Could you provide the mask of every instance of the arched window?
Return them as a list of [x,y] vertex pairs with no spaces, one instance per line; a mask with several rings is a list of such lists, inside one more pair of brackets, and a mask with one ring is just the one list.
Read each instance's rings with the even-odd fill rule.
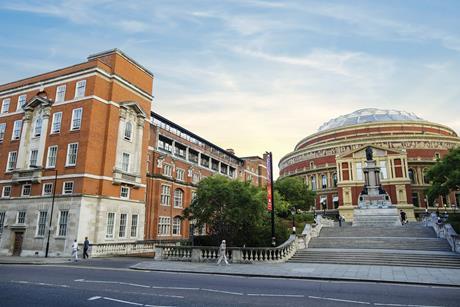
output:
[[184,192],[180,189],[176,189],[174,192],[174,207],[178,208],[182,208],[183,206],[183,196]]
[[35,123],[34,136],[36,136],[36,137],[41,135],[42,125],[42,119],[40,115],[36,120]]
[[311,176],[311,188],[313,191],[316,190],[316,176]]
[[333,187],[337,187],[337,173],[334,173],[333,176]]
[[130,122],[126,122],[124,132],[124,139],[127,140],[131,140],[132,136],[132,123]]
[[327,177],[326,175],[322,175],[322,189],[326,189],[327,187]]
[[177,216],[173,218],[172,231],[172,235],[181,235],[181,221],[180,217]]
[[412,184],[416,184],[415,174],[413,170],[414,169],[409,169],[408,172],[409,177]]

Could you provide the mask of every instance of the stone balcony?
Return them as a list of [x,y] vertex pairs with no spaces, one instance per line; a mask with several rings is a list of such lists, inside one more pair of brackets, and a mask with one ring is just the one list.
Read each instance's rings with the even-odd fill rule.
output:
[[17,169],[12,172],[12,183],[14,183],[18,184],[27,182],[34,183],[39,183],[41,182],[42,174],[43,170],[40,168],[33,168],[31,169]]
[[140,174],[130,173],[124,171],[118,168],[114,168],[113,171],[113,183],[116,184],[125,184],[130,185],[136,188],[141,187],[142,185],[141,178]]

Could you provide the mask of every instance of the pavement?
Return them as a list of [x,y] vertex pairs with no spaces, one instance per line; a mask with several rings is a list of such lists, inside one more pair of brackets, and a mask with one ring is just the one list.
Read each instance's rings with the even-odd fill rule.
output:
[[0,264],[60,265],[81,265],[99,267],[113,267],[117,268],[124,267],[136,270],[142,270],[162,272],[191,273],[199,274],[226,275],[253,277],[300,279],[321,280],[352,281],[362,281],[382,283],[396,283],[437,286],[460,287],[460,269],[444,268],[416,267],[363,265],[351,265],[308,263],[241,264],[222,265],[218,266],[214,263],[197,263],[174,261],[157,261],[153,260],[143,261],[147,258],[122,257],[102,258],[94,258],[87,260],[82,260],[76,263],[66,258],[10,257],[0,257]]

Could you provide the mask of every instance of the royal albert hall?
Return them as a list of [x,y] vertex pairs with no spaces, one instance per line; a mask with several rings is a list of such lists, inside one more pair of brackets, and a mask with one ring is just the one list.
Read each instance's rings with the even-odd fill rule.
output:
[[440,197],[435,203],[427,204],[425,191],[429,184],[425,174],[430,167],[450,149],[460,145],[460,139],[455,131],[447,126],[427,121],[411,113],[402,111],[367,108],[332,119],[320,126],[317,132],[304,138],[297,144],[292,152],[284,156],[279,162],[280,177],[299,176],[304,179],[312,190],[316,191],[316,210],[338,210],[347,221],[353,218],[353,210],[357,205],[359,195],[363,188],[364,182],[363,168],[366,160],[365,148],[369,146],[373,148],[373,157],[380,169],[381,185],[390,197],[392,204],[406,211],[410,219],[414,219],[414,211],[425,211],[426,207],[434,210],[438,207],[454,209],[460,204],[460,191],[454,191],[447,197]]

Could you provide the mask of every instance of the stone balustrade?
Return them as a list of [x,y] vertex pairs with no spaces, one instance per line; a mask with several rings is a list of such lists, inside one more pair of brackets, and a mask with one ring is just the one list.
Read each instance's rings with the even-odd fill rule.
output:
[[[148,241],[126,242],[109,243],[91,244],[90,245],[89,253],[91,257],[100,257],[111,256],[126,255],[153,254],[155,251],[155,247],[159,244],[166,246],[180,244],[180,241],[172,240],[168,241],[164,240],[150,240]],[[81,243],[79,246],[80,250],[83,250],[83,246]]]
[[435,230],[437,237],[441,238],[445,238],[449,243],[453,252],[460,253],[460,237],[453,228],[450,224],[444,222],[433,212],[429,217],[425,217],[424,222],[426,226],[431,227]]
[[[229,262],[236,263],[271,263],[284,262],[294,255],[298,247],[297,236],[292,234],[289,239],[278,247],[229,247],[226,251]],[[185,261],[194,262],[215,262],[219,255],[219,248],[214,246],[210,247],[204,246],[173,246],[157,245],[155,249],[155,260]]]

